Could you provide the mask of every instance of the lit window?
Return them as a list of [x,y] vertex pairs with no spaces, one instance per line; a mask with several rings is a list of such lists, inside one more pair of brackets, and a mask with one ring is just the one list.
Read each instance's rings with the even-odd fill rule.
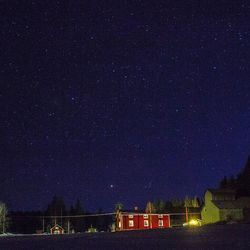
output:
[[129,218],[133,218],[133,215],[129,215]]
[[134,221],[133,220],[129,220],[129,227],[134,227]]
[[158,225],[159,227],[163,227],[163,220],[159,220],[158,223]]
[[143,217],[144,219],[148,219],[148,214],[144,214]]
[[163,215],[161,213],[159,216],[158,214],[158,218],[163,218]]
[[148,220],[144,220],[144,227],[148,227],[149,225],[149,224]]

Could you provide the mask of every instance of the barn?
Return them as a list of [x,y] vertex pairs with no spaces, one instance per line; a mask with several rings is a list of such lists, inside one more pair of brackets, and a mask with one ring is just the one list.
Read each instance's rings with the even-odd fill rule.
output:
[[168,214],[159,214],[139,213],[135,213],[129,212],[131,213],[120,212],[117,218],[118,222],[117,224],[118,226],[118,231],[133,230],[156,229],[163,228],[169,228],[170,226],[170,215]]

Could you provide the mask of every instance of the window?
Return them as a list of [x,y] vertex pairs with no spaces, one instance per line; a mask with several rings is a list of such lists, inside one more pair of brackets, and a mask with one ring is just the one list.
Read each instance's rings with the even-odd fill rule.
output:
[[163,227],[163,220],[159,220],[158,223],[158,225],[159,227]]
[[133,218],[133,215],[130,214],[129,217],[130,219]]
[[158,218],[163,218],[163,215],[161,213],[159,216],[158,214]]
[[148,220],[144,220],[144,227],[148,227],[149,225],[149,224]]
[[144,214],[143,217],[144,219],[148,219],[148,214]]
[[134,227],[134,221],[133,220],[129,220],[129,227]]

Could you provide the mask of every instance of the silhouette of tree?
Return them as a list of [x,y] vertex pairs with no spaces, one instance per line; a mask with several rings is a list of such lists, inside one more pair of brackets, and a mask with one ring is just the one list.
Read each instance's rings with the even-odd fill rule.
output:
[[190,199],[186,194],[184,201],[184,207],[192,207],[192,199]]
[[174,199],[171,201],[173,208],[179,208],[183,207],[183,201],[179,199]]
[[63,198],[61,197],[54,196],[52,200],[48,205],[46,212],[46,214],[50,216],[54,216],[51,221],[52,224],[54,224],[58,223],[62,225],[63,221],[61,216],[65,215],[66,213],[66,209]]
[[238,197],[245,196],[250,196],[250,156],[249,156],[245,165],[245,166],[242,171],[238,174],[236,178],[233,176],[232,176],[228,179],[225,175],[224,177],[221,181],[219,187],[221,188],[234,189],[237,191],[237,195]]
[[239,174],[237,178],[237,188],[238,188],[237,192],[239,196],[250,196],[250,156],[249,156],[244,168],[243,169]]
[[156,200],[153,204],[154,208],[156,213],[165,213],[166,211],[166,202],[165,202],[162,200]]
[[77,200],[74,207],[74,211],[76,215],[82,214],[83,213],[83,209],[81,203],[79,199],[77,199]]
[[192,206],[193,208],[197,208],[200,207],[200,202],[198,197],[196,195],[193,200],[192,198]]
[[62,197],[54,196],[52,200],[48,205],[47,211],[46,211],[48,215],[54,216],[58,216],[65,215],[66,211],[65,205],[64,203],[64,199]]
[[220,188],[227,188],[228,183],[227,176],[223,176],[225,177],[220,181],[220,186],[219,184]]
[[[85,220],[84,218],[74,217],[69,219],[71,224],[72,230],[73,228],[75,232],[80,232],[84,230],[85,226]],[[74,216],[77,215],[82,215],[84,212],[81,203],[79,199],[77,199],[75,204],[73,205],[75,206],[71,206],[69,214]]]
[[6,232],[7,224],[7,215],[8,211],[6,206],[5,204],[0,202],[0,232],[4,233]]
[[117,202],[115,205],[115,212],[123,210],[124,207],[122,203],[121,202]]
[[156,209],[153,203],[149,201],[146,205],[145,212],[148,213],[156,213]]

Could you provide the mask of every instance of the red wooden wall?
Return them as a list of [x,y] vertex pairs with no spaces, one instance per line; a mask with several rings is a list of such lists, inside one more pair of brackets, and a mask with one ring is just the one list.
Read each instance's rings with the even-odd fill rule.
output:
[[120,225],[120,230],[129,230],[148,229],[167,228],[171,227],[170,226],[170,216],[167,214],[140,214],[130,213],[128,214],[121,214],[120,216],[120,220],[119,227]]

